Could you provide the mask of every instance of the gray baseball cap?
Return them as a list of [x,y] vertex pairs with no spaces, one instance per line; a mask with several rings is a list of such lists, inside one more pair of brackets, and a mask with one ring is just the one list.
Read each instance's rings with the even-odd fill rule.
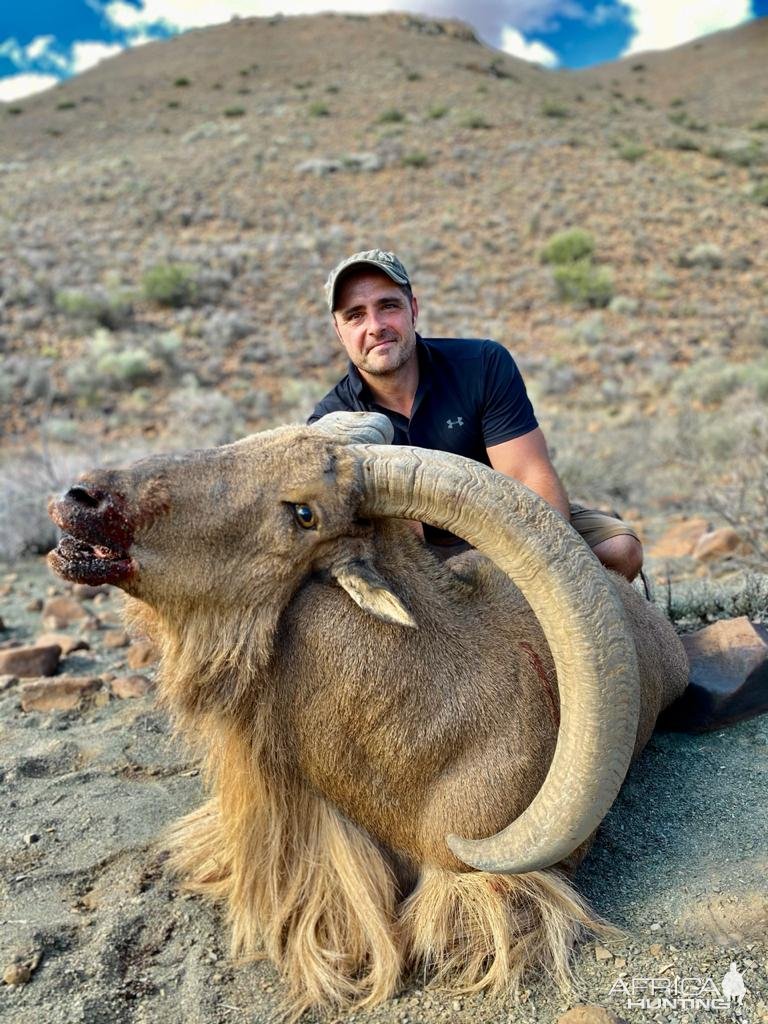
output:
[[410,282],[408,274],[403,264],[394,253],[377,249],[354,253],[340,262],[331,272],[325,284],[325,293],[329,309],[333,313],[335,306],[335,294],[338,277],[351,267],[358,264],[367,264],[383,272],[399,285],[410,287]]

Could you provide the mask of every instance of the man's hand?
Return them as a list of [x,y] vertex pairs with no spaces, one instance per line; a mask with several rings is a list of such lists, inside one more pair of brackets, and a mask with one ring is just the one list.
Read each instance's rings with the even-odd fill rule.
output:
[[570,509],[567,494],[550,460],[545,438],[539,427],[530,432],[506,442],[488,447],[487,452],[492,468],[514,478],[539,495],[563,515],[566,521],[570,521]]

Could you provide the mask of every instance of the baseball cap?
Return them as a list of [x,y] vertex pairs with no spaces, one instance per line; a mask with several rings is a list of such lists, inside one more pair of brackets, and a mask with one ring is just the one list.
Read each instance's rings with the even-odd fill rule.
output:
[[335,292],[338,279],[347,269],[358,264],[367,264],[383,272],[399,285],[410,287],[410,282],[408,274],[403,264],[394,253],[377,249],[355,253],[341,261],[331,272],[325,284],[325,290],[326,298],[330,311],[333,312],[335,304]]

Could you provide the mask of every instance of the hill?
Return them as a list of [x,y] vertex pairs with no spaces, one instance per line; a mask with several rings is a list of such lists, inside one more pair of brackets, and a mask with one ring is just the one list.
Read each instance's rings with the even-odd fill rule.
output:
[[[717,523],[716,507],[744,487],[725,473],[726,463],[759,472],[740,451],[755,425],[749,418],[766,396],[767,154],[765,20],[665,53],[578,73],[547,71],[481,46],[466,26],[403,15],[241,19],[128,51],[51,90],[0,109],[0,266],[4,445],[25,460],[43,433],[48,450],[112,457],[122,449],[219,442],[275,422],[303,417],[345,365],[322,303],[322,284],[330,266],[347,253],[376,245],[395,249],[407,263],[421,299],[423,334],[496,337],[513,351],[523,368],[563,474],[576,495],[627,511],[653,539],[671,515],[698,513]],[[540,256],[550,236],[571,227],[587,231],[593,242],[592,262],[554,271]],[[752,537],[754,512],[739,506],[734,517]],[[746,90],[733,67],[752,77]]]

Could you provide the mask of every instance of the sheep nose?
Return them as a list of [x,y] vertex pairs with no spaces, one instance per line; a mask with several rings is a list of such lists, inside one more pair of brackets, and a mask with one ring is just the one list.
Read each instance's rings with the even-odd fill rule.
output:
[[104,498],[103,493],[86,487],[82,485],[76,485],[68,490],[64,497],[69,500],[77,504],[85,507],[94,509],[99,507]]

